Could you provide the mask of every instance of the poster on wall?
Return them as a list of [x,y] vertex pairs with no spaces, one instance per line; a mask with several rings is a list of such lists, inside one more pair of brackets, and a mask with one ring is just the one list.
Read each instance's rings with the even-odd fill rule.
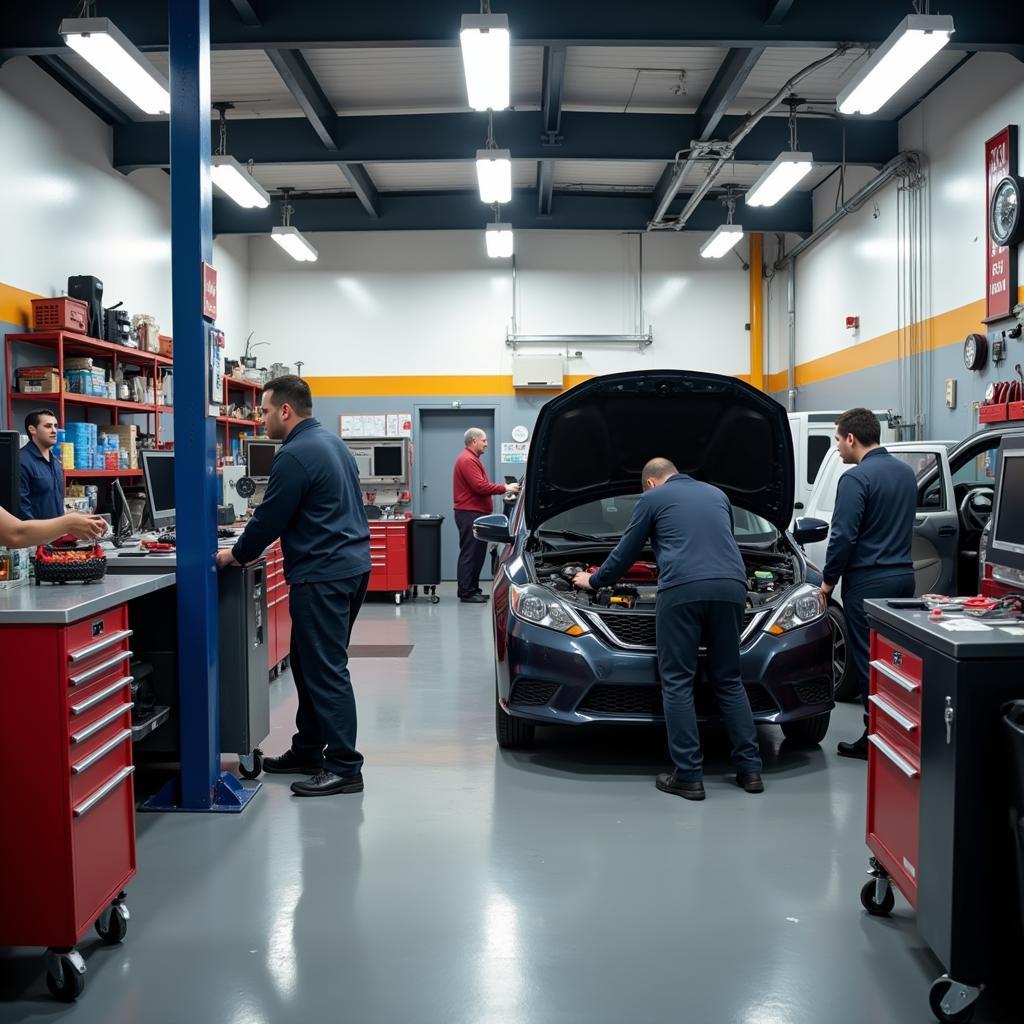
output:
[[502,442],[501,447],[501,463],[506,464],[524,464],[527,462],[529,443]]
[[991,202],[994,191],[1003,178],[1017,173],[1017,125],[1010,125],[985,142],[986,186],[986,322],[1008,317],[1016,301],[1017,280],[1016,263],[1016,247],[1001,246],[994,243],[991,236]]

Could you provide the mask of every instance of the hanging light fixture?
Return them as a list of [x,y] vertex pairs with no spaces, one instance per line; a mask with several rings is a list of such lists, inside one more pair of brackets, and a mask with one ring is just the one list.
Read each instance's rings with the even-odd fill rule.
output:
[[487,255],[491,258],[507,258],[512,256],[514,251],[513,240],[513,224],[497,221],[486,225],[485,240]]
[[[74,50],[144,112],[153,115],[170,112],[170,100],[168,82],[118,28],[107,18],[85,17],[81,18],[68,18],[61,21],[59,32],[68,46]],[[89,3],[85,8],[91,13],[95,5]]]
[[510,150],[498,148],[494,138],[493,123],[493,112],[489,116],[488,132],[485,148],[476,151],[476,168],[481,201],[491,205],[511,202],[512,184],[511,155]]
[[291,189],[285,189],[281,191],[283,196],[282,209],[283,224],[272,228],[271,238],[275,242],[296,261],[303,262],[315,262],[318,258],[318,251],[301,233],[298,229],[290,224],[290,217],[294,211],[288,200]]
[[773,206],[812,170],[813,164],[813,155],[808,152],[800,152],[798,148],[796,117],[796,107],[799,101],[791,97],[789,101],[790,111],[789,119],[790,151],[780,154],[777,158],[746,193],[745,202],[747,206]]
[[247,168],[226,152],[226,110],[234,106],[229,103],[219,103],[214,105],[219,113],[219,133],[218,152],[211,159],[211,180],[223,193],[243,208],[267,208],[270,204],[270,196],[253,176],[251,160]]
[[895,29],[842,88],[837,97],[837,110],[843,114],[870,114],[875,112],[938,53],[946,46],[954,29],[953,19],[947,15],[914,14],[904,18]]
[[507,15],[490,13],[489,0],[483,0],[481,14],[463,15],[461,22],[460,40],[467,86],[469,106],[475,110],[502,110],[510,105],[510,36]]
[[743,230],[741,226],[732,223],[736,202],[735,196],[730,194],[725,197],[724,202],[728,210],[726,223],[718,227],[709,238],[702,243],[699,250],[700,256],[707,259],[715,259],[723,257],[738,243],[743,236]]

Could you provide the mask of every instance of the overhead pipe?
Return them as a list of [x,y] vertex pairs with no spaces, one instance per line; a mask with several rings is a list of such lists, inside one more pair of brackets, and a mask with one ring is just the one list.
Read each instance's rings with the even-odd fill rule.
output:
[[[694,142],[687,160],[673,176],[657,208],[653,219],[648,225],[648,230],[660,227],[671,227],[677,231],[682,229],[696,208],[713,185],[725,164],[733,158],[737,146],[763,118],[778,106],[804,78],[830,63],[850,49],[850,44],[843,44],[827,56],[809,64],[794,75],[760,108],[753,114],[724,142]],[[684,178],[694,163],[704,154],[715,151],[719,153],[714,164],[703,181],[691,196],[678,218],[669,224],[662,224],[662,219],[681,188]]]

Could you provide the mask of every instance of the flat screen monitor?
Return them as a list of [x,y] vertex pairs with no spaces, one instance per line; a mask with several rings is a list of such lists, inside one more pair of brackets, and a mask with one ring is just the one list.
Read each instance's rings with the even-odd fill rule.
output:
[[374,444],[373,449],[373,470],[376,477],[388,477],[401,478],[405,476],[403,445],[383,444]]
[[997,504],[993,514],[991,548],[995,551],[1002,551],[1024,556],[1024,448],[1006,450],[1005,445],[1000,460],[1000,467],[996,485]]
[[141,454],[146,492],[146,506],[152,526],[157,530],[169,529],[175,525],[174,452],[169,451],[143,450]]
[[408,486],[409,461],[408,456],[408,440],[403,438],[394,440],[376,439],[353,439],[346,442],[355,458],[361,483],[365,485],[374,485],[399,488]]
[[269,479],[272,464],[280,446],[280,442],[261,438],[247,440],[244,447],[243,456],[249,476],[258,481],[265,481]]
[[135,533],[134,521],[125,495],[119,480],[114,479],[111,486],[111,528],[114,545],[119,547]]
[[0,431],[0,506],[16,517],[21,518],[20,499],[20,434],[16,431]]

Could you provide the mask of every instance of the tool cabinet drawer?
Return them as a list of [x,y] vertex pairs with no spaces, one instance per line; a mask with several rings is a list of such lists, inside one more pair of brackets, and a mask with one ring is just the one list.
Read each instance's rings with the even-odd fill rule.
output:
[[80,745],[85,749],[71,748],[69,773],[72,805],[79,804],[98,788],[124,768],[132,764],[131,730],[129,713],[123,713]]
[[879,733],[869,733],[867,812],[867,843],[912,906],[916,906],[919,835],[920,765],[918,760]]
[[[109,640],[111,636],[128,630],[127,607],[123,605],[97,615],[72,624],[64,629],[64,643],[67,653],[67,663],[70,671],[96,658],[96,653],[90,655],[88,651]],[[106,647],[100,646],[97,651],[101,653],[117,646],[116,642]]]
[[896,702],[887,691],[870,693],[869,699],[869,733],[881,735],[887,742],[916,760],[920,758],[920,738],[921,732],[919,718],[907,709]]

